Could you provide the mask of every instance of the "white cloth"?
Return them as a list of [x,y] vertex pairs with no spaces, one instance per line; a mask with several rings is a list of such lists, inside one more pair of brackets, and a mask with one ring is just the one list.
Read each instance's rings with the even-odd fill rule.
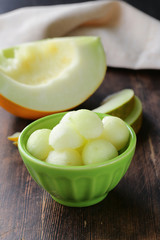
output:
[[160,22],[138,10],[123,1],[107,1],[85,2],[81,3],[49,6],[29,7],[19,9],[0,15],[0,48],[5,48],[25,42],[33,41],[47,38],[68,36],[87,35],[100,36],[106,53],[108,66],[136,69],[144,69],[148,68],[153,69],[160,69]]

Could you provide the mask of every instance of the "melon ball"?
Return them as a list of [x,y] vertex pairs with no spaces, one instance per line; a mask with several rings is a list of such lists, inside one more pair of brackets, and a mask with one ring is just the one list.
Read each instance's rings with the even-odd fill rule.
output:
[[49,144],[56,150],[62,150],[68,148],[74,149],[78,148],[82,146],[84,142],[84,138],[73,128],[72,124],[70,124],[67,122],[62,122],[64,123],[60,123],[53,128],[50,134],[49,139]]
[[30,153],[31,154],[35,157],[41,160],[45,160],[51,150],[53,150],[53,149],[49,144],[49,136],[51,132],[51,130],[49,129],[41,129],[34,131],[30,136],[27,142],[27,149]]
[[129,131],[124,121],[117,117],[109,116],[105,116],[102,121],[104,128],[103,136],[106,140],[110,142],[115,146],[118,151],[123,148],[125,147],[129,140]]
[[100,163],[110,159],[115,158],[118,154],[117,150],[116,149],[111,143],[104,139],[95,139],[90,141],[89,141],[85,146],[82,152],[82,158],[84,165],[95,163]]
[[71,116],[72,116],[75,111],[69,111],[71,112],[67,112],[63,117],[60,122],[61,123],[68,121],[70,121]]
[[55,150],[51,151],[48,156],[46,160],[46,162],[58,165],[73,166],[78,166],[82,165],[82,160],[80,155],[77,150],[71,149],[66,149],[64,150],[57,151]]
[[91,139],[99,137],[102,133],[103,129],[103,125],[101,120],[96,113],[93,112],[89,110],[83,109],[82,109],[74,112],[70,117],[70,119],[74,126],[80,133],[83,136],[87,139]]

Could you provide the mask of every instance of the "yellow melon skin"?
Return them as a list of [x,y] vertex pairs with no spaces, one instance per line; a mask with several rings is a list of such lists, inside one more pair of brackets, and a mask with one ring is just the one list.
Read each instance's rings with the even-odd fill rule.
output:
[[70,110],[79,105],[92,95],[101,84],[106,73],[106,59],[103,47],[99,38],[97,37],[68,37],[64,38],[59,38],[49,39],[37,42],[29,43],[8,49],[0,50],[0,105],[5,109],[11,113],[22,118],[35,119],[54,113]]
[[58,112],[54,112],[38,111],[34,110],[23,107],[7,99],[0,94],[0,103],[1,107],[5,109],[5,110],[18,117],[22,117],[21,118],[34,120],[51,114],[56,113]]

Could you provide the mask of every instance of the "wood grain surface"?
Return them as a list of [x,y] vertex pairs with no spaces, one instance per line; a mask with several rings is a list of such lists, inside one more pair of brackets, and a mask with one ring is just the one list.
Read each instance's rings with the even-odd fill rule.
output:
[[134,71],[130,70],[109,68],[107,72],[105,80],[98,90],[84,103],[78,108],[83,108],[92,109],[98,106],[102,99],[107,95],[125,88],[132,88],[143,103],[143,124],[138,136],[136,152],[132,162],[126,174],[116,188],[109,193],[105,200],[98,204],[90,207],[78,208],[65,207],[55,202],[50,195],[37,185],[30,176],[24,165],[16,147],[12,143],[7,140],[7,137],[17,131],[21,131],[31,121],[18,118],[0,108],[0,240],[38,240],[42,239],[47,240],[160,240],[160,71],[153,71],[149,70],[143,71]]

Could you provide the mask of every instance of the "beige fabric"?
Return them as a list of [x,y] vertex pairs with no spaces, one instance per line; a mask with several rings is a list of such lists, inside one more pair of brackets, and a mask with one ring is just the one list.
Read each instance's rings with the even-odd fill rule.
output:
[[11,46],[17,45],[24,42],[33,41],[46,38],[80,35],[95,35],[100,36],[107,56],[107,66],[118,67],[131,68],[135,69],[146,68],[160,69],[160,22],[157,20],[143,13],[122,1],[95,1],[93,2],[89,2],[63,5],[39,7],[29,7],[20,9],[0,15],[0,48],[5,48]]

